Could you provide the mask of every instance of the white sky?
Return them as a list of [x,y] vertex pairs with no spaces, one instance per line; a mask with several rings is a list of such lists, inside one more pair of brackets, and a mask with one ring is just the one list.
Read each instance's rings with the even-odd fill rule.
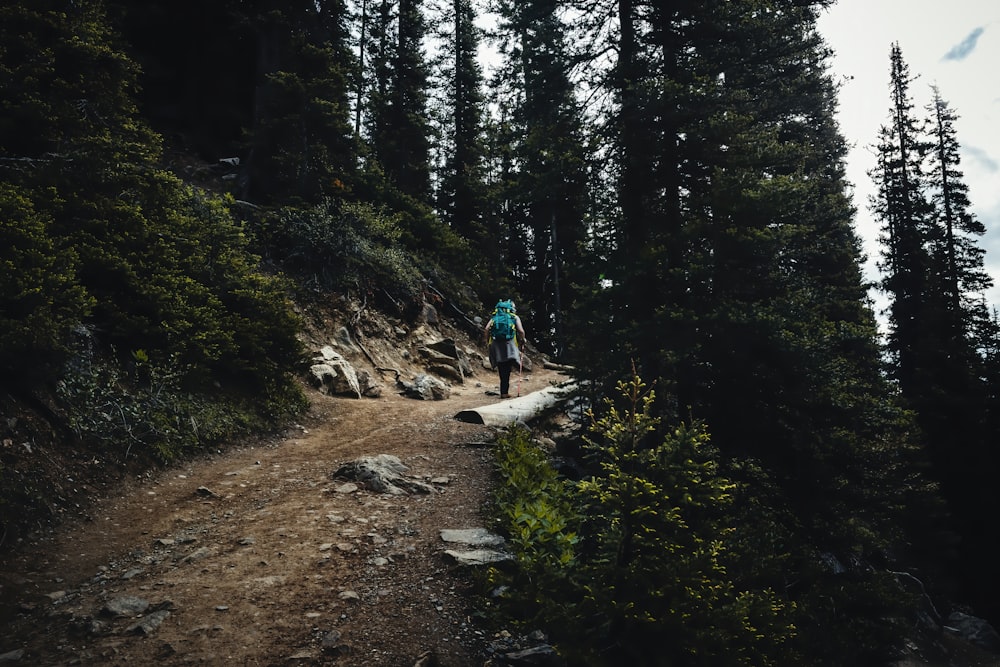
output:
[[[877,225],[868,210],[868,198],[874,190],[867,172],[874,164],[873,146],[880,126],[887,123],[889,109],[889,55],[892,42],[898,42],[912,77],[917,77],[910,89],[916,111],[922,119],[925,106],[931,102],[931,85],[937,85],[943,98],[960,117],[956,124],[957,138],[962,147],[961,162],[973,212],[988,230],[978,241],[985,250],[987,267],[997,284],[987,295],[988,304],[1000,308],[1000,2],[989,0],[840,0],[819,19],[819,30],[836,53],[831,63],[833,73],[843,78],[838,116],[841,132],[849,141],[848,177],[854,186],[854,203],[857,208],[856,227],[866,246],[868,277],[877,277],[874,263],[879,254]],[[884,300],[879,297],[877,306],[884,307]]]

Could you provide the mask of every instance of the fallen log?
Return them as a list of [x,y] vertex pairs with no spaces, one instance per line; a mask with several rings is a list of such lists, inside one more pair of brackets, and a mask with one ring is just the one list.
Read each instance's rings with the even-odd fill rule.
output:
[[455,419],[465,422],[495,426],[507,426],[513,422],[526,423],[549,412],[569,399],[577,387],[576,381],[569,381],[512,399],[507,399],[473,409],[464,410],[455,415]]
[[554,370],[562,372],[572,372],[576,369],[572,366],[561,364],[549,361],[543,361],[543,367],[547,369]]

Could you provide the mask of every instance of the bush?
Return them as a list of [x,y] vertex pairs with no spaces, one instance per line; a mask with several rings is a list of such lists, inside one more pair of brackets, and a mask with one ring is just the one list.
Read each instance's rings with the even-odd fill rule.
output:
[[399,217],[366,204],[328,200],[312,208],[284,208],[264,214],[254,225],[256,245],[284,270],[304,283],[318,288],[342,290],[353,289],[368,293],[381,289],[407,302],[419,300],[422,282],[416,258],[405,250],[398,241],[403,233],[399,225]]
[[145,350],[135,350],[126,363],[114,357],[103,358],[95,353],[85,332],[80,332],[77,354],[72,357],[63,378],[57,383],[57,394],[65,411],[69,425],[79,438],[122,460],[132,455],[167,462],[193,452],[211,447],[247,433],[264,431],[276,427],[287,417],[305,408],[305,398],[293,383],[271,386],[269,392],[252,396],[188,391],[182,385],[191,372],[174,358],[161,362],[152,361]]
[[93,301],[76,281],[77,255],[71,248],[59,250],[50,234],[51,219],[36,210],[26,189],[0,182],[0,372],[8,382],[28,369],[37,369],[39,365],[55,359],[62,351],[70,331],[85,315],[93,305]]
[[791,620],[794,607],[769,589],[744,589],[729,577],[726,566],[734,531],[730,524],[733,484],[721,475],[704,426],[680,424],[655,447],[644,444],[659,422],[649,413],[654,397],[637,377],[619,387],[627,407],[620,411],[609,400],[606,416],[592,420],[590,450],[601,472],[574,485],[557,477],[522,435],[510,431],[499,442],[497,507],[518,559],[513,575],[494,570],[494,580],[510,585],[504,611],[525,624],[545,624],[560,650],[576,664],[689,665],[782,665],[796,662],[789,647],[796,630]]

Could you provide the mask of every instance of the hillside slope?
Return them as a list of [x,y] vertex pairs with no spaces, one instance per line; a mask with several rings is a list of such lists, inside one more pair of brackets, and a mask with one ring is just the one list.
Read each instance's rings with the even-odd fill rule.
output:
[[[67,521],[57,529],[25,538],[0,564],[5,629],[0,654],[16,650],[22,664],[269,664],[413,665],[422,654],[433,655],[440,665],[481,664],[488,638],[473,622],[465,593],[474,578],[445,556],[440,530],[483,525],[480,513],[490,483],[489,428],[453,420],[455,413],[495,400],[495,375],[478,362],[466,382],[453,384],[448,400],[424,401],[404,397],[394,390],[391,372],[379,399],[339,398],[311,391],[312,408],[306,419],[283,438],[270,443],[243,444],[224,453],[133,478],[87,508],[85,520]],[[332,476],[344,462],[379,454],[396,455],[409,469],[408,474],[435,487],[433,493],[392,496],[352,487]],[[392,353],[404,376],[421,370],[403,344],[369,339],[364,351],[380,361]],[[539,365],[522,381],[524,393],[566,378]],[[141,619],[163,620],[156,628],[135,627]]]

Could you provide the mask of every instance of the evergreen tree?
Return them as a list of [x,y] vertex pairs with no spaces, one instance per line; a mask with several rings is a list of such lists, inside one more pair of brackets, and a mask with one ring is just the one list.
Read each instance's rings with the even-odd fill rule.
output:
[[448,62],[444,68],[446,92],[446,109],[451,114],[441,138],[446,155],[441,170],[437,195],[438,209],[442,218],[454,231],[473,242],[474,247],[483,248],[486,244],[483,220],[485,201],[483,124],[484,102],[482,91],[483,79],[478,59],[480,32],[475,23],[475,13],[470,0],[453,0],[451,7],[452,30],[444,38],[450,40],[446,47]]
[[[910,76],[897,43],[891,48],[891,124],[880,132],[879,167],[872,174],[879,187],[872,209],[883,222],[883,288],[890,293],[890,347],[896,359],[895,371],[903,401],[914,412],[932,457],[933,475],[939,482],[953,516],[953,527],[962,537],[963,572],[988,569],[981,557],[989,540],[976,517],[999,501],[985,472],[996,460],[988,427],[990,403],[983,354],[988,349],[991,326],[981,295],[991,284],[984,267],[984,252],[974,240],[986,230],[971,213],[967,187],[963,181],[954,123],[956,117],[935,86],[924,125],[915,117],[909,92]],[[993,610],[994,580],[986,588],[981,579],[967,583],[966,593],[982,610]]]
[[325,0],[321,2],[279,3],[275,8],[262,8],[256,16],[258,27],[258,82],[254,107],[255,117],[244,187],[245,195],[263,202],[315,202],[325,196],[344,196],[350,193],[357,181],[358,157],[349,104],[349,86],[354,77],[355,62],[349,48],[346,9],[343,0]]
[[422,204],[430,203],[430,130],[427,118],[428,70],[424,57],[423,41],[427,34],[427,27],[420,0],[400,0],[395,6],[398,13],[392,15],[392,2],[384,0],[380,7],[378,40],[379,52],[376,68],[376,96],[372,103],[372,142],[374,155],[391,184],[403,194]]
[[[883,378],[874,316],[868,305],[843,169],[845,146],[834,119],[835,88],[826,68],[827,51],[814,25],[821,4],[786,1],[685,3],[663,6],[622,0],[614,5],[618,19],[612,75],[615,176],[619,179],[618,224],[613,227],[614,259],[609,265],[611,288],[599,291],[608,305],[594,312],[612,317],[610,329],[595,316],[593,331],[609,331],[610,354],[597,362],[623,365],[623,356],[636,357],[643,376],[653,376],[675,399],[659,406],[660,412],[705,419],[719,448],[734,462],[759,461],[776,494],[755,483],[751,497],[798,537],[791,548],[802,578],[795,594],[804,607],[803,634],[833,652],[846,645],[850,633],[868,632],[851,657],[841,651],[816,660],[873,659],[881,640],[877,623],[846,630],[842,608],[824,601],[825,582],[807,562],[815,551],[876,557],[887,544],[901,545],[921,534],[902,535],[897,529],[910,521],[894,499],[905,496],[923,507],[935,507],[935,497],[920,476],[920,454]],[[884,590],[865,604],[893,606]],[[824,622],[846,634],[823,636]],[[595,50],[605,53],[609,46],[594,38]]]
[[530,265],[528,251],[528,233],[522,203],[512,196],[519,169],[515,150],[520,133],[511,120],[511,103],[503,101],[508,97],[512,99],[518,95],[517,88],[505,89],[495,80],[491,85],[494,96],[499,99],[497,117],[487,119],[485,135],[487,150],[485,165],[487,206],[484,216],[484,255],[486,259],[489,282],[483,285],[483,293],[517,296],[516,287],[524,284],[527,269]]
[[877,191],[872,206],[875,216],[883,221],[883,289],[891,295],[889,318],[889,350],[895,358],[895,375],[904,396],[913,395],[919,382],[916,376],[922,363],[919,355],[928,353],[920,343],[921,325],[929,320],[921,312],[928,307],[930,260],[925,243],[928,234],[932,208],[927,196],[924,170],[924,158],[929,148],[916,117],[910,91],[912,79],[898,44],[893,44],[891,51],[890,93],[891,103],[889,124],[880,129],[877,172],[871,174],[877,184]]
[[992,285],[992,280],[984,268],[985,250],[976,243],[976,239],[985,233],[985,226],[972,214],[968,191],[960,166],[960,148],[954,123],[959,117],[942,97],[938,88],[933,86],[933,98],[927,109],[930,114],[930,136],[932,149],[929,153],[929,179],[931,187],[931,200],[935,210],[934,224],[935,235],[931,242],[931,249],[936,258],[937,278],[947,312],[948,337],[953,340],[967,340],[989,317],[979,299]]
[[571,59],[565,36],[567,30],[560,17],[560,3],[552,0],[540,0],[529,2],[505,2],[498,5],[508,58],[504,85],[516,89],[509,112],[514,164],[503,196],[522,219],[516,232],[524,233],[524,277],[517,287],[522,299],[522,308],[528,310],[537,336],[534,340],[559,356],[564,348],[563,328],[564,312],[571,309],[575,301],[574,284],[582,280],[579,274],[582,250],[586,239],[585,214],[587,207],[587,160],[582,132],[583,118],[569,74]]

